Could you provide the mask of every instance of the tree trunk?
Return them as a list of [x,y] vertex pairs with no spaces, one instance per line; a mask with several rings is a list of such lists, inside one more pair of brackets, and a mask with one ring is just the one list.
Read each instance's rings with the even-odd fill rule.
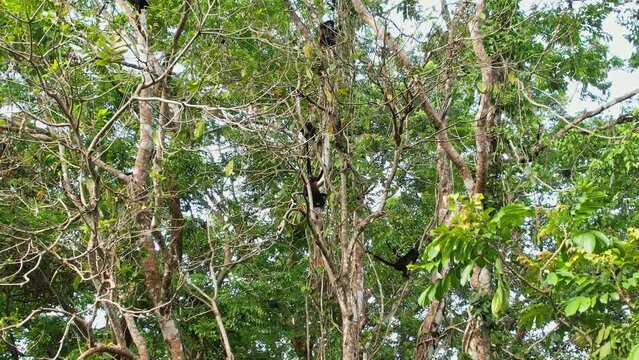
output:
[[[153,233],[152,215],[148,205],[149,191],[147,182],[149,167],[152,160],[154,147],[153,140],[153,114],[151,104],[145,100],[141,100],[139,104],[140,129],[138,149],[133,172],[133,180],[131,184],[131,195],[137,210],[135,221],[141,237],[141,242],[145,251],[142,261],[142,267],[144,271],[145,284],[147,288],[155,310],[157,320],[164,338],[169,346],[169,351],[173,360],[185,360],[180,333],[175,320],[172,317],[170,310],[162,300],[162,284],[160,276],[160,266],[152,233]],[[149,47],[146,34],[146,15],[144,10],[139,17],[140,32],[138,34],[137,45],[140,57],[140,63],[149,65]],[[153,93],[150,85],[153,80],[148,69],[144,68],[143,77],[144,83],[139,89],[139,96],[144,99],[152,97]],[[161,196],[159,193],[154,196]]]
[[[419,360],[432,359],[437,349],[438,341],[442,334],[443,323],[445,319],[446,308],[447,304],[445,298],[439,301],[436,300],[431,302],[428,312],[420,328],[420,332],[414,359]],[[438,222],[447,224],[450,220],[448,209],[448,197],[452,192],[452,173],[449,165],[449,161],[445,150],[438,143],[436,152],[437,158],[437,167],[439,196],[437,206],[437,212]],[[433,274],[433,281],[447,274],[443,273],[441,274]],[[448,122],[446,116],[442,116],[442,123],[446,126]]]
[[[480,69],[482,82],[489,90],[481,94],[479,106],[475,116],[475,141],[477,149],[476,160],[476,182],[469,196],[473,197],[484,194],[486,190],[487,179],[490,172],[491,158],[493,150],[494,127],[500,113],[499,106],[492,97],[492,91],[503,79],[493,68],[494,62],[488,54],[483,44],[483,35],[481,31],[482,18],[485,17],[486,0],[480,0],[476,5],[475,12],[468,24],[473,50],[477,58]],[[486,319],[482,316],[473,315],[473,308],[469,305],[468,310],[469,317],[462,343],[462,349],[470,355],[474,360],[485,360],[490,359],[491,348],[490,333]],[[472,289],[480,294],[482,298],[488,298],[491,293],[491,270],[486,267],[482,268],[475,264],[470,284]]]
[[[361,340],[360,335],[364,322],[364,289],[363,266],[363,236],[359,235],[353,246],[352,252],[343,252],[345,257],[350,256],[349,262],[343,262],[350,271],[343,272],[340,281],[339,291],[337,295],[340,306],[342,326],[342,360],[359,360],[361,352]],[[354,215],[356,224],[359,220]]]

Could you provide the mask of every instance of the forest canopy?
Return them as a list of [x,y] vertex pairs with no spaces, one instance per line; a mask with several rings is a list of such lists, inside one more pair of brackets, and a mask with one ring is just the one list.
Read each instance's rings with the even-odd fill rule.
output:
[[635,1],[395,0],[165,0],[0,0],[0,351],[0,360],[39,359],[346,359],[639,359],[639,102],[639,6]]

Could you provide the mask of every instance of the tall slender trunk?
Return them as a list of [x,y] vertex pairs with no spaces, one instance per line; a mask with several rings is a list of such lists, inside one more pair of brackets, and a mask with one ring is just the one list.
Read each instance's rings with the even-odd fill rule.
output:
[[356,241],[352,254],[350,266],[351,270],[349,275],[342,279],[339,289],[338,296],[338,300],[340,305],[342,328],[342,360],[359,360],[361,357],[361,340],[360,335],[364,322],[364,283],[362,267],[363,265],[363,246],[361,241]]
[[[442,334],[443,325],[445,317],[447,303],[445,298],[439,300],[435,300],[431,302],[428,312],[421,326],[416,350],[414,358],[416,360],[432,359],[437,351],[438,345],[438,341]],[[436,152],[437,158],[437,167],[439,196],[436,210],[439,223],[448,223],[449,219],[448,206],[448,197],[452,192],[453,180],[448,158],[444,149],[438,144]],[[433,281],[447,274],[444,273],[440,274],[433,274]],[[442,122],[447,126],[447,119],[444,115]]]
[[[163,336],[169,347],[169,351],[173,360],[184,360],[185,357],[179,330],[170,310],[162,300],[162,283],[160,275],[160,265],[156,248],[153,237],[153,229],[152,214],[148,206],[150,192],[147,184],[149,167],[152,160],[154,147],[153,140],[153,114],[151,104],[145,100],[141,100],[139,104],[139,118],[140,129],[138,149],[133,172],[133,180],[131,184],[131,195],[137,210],[135,221],[141,237],[141,242],[145,251],[142,261],[142,267],[144,271],[145,284],[147,288],[154,307],[158,323]],[[140,29],[137,40],[137,45],[140,57],[140,63],[146,65],[143,74],[143,84],[139,91],[139,95],[142,99],[153,97],[152,89],[149,85],[153,81],[148,69],[149,59],[149,46],[147,38],[146,21],[146,14],[144,9],[138,18]],[[161,196],[159,193],[153,196]]]

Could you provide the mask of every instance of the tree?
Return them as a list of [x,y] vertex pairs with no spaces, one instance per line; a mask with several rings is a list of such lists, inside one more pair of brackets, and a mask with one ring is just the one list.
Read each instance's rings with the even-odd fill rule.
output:
[[[636,353],[637,239],[637,110],[632,102],[639,89],[611,96],[608,73],[637,66],[635,53],[625,60],[611,53],[603,20],[616,17],[625,27],[627,40],[637,44],[636,5],[622,0],[528,4],[512,0],[445,2],[432,7],[413,1],[352,1],[212,2],[188,0],[153,3],[141,10],[122,0],[110,3],[3,0],[0,11],[0,172],[1,310],[2,358],[58,358],[285,359],[498,358],[623,358]],[[372,255],[392,261],[416,246],[422,254],[407,278]],[[574,86],[592,103],[581,113],[567,111]],[[320,41],[320,24],[335,23],[336,42]],[[316,206],[309,197],[316,184],[327,197],[325,206]]]

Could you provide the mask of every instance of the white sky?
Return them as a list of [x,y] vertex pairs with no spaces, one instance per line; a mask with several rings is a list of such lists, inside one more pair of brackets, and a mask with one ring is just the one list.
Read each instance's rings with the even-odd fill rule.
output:
[[[608,44],[611,56],[616,56],[622,59],[627,60],[635,49],[623,36],[628,31],[616,22],[616,15],[611,15],[604,22],[603,27],[605,32],[611,35],[612,39]],[[614,70],[609,72],[609,80],[611,84],[608,95],[608,99],[619,96],[639,87],[639,71],[621,70]],[[570,85],[570,94],[572,95],[567,105],[567,109],[568,114],[573,116],[584,111],[594,108],[597,104],[588,99],[584,100],[580,98],[581,86],[577,82]],[[551,4],[557,4],[557,0],[523,0],[519,2],[522,10],[529,12],[535,6],[541,6]],[[623,106],[629,104],[637,106],[637,99],[635,98],[618,105],[603,113],[612,116],[618,116],[621,111]],[[421,0],[420,4],[425,9],[430,9],[435,8],[438,15],[440,7],[440,0]],[[576,10],[588,2],[588,0],[576,1],[572,4]],[[422,32],[428,28],[429,24],[421,24],[416,28]],[[401,17],[398,13],[397,16],[393,16],[391,20],[401,23]],[[595,95],[601,95],[601,92],[590,89]],[[403,32],[408,33],[404,27]]]

